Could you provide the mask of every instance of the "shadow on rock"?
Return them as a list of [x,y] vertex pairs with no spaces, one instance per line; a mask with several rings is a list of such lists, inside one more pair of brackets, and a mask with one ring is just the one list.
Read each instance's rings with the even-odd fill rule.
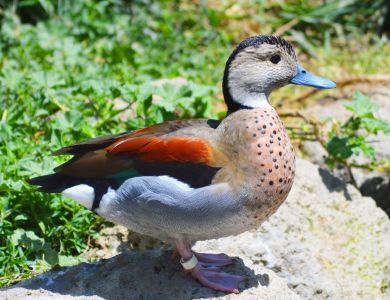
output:
[[333,175],[327,170],[323,168],[319,168],[318,170],[324,184],[330,193],[331,192],[336,192],[343,191],[344,195],[347,200],[352,200],[351,196],[348,191],[346,183],[337,177]]
[[376,201],[377,205],[381,208],[386,212],[389,217],[390,215],[390,203],[389,199],[390,191],[390,180],[386,180],[385,178],[381,177],[375,177],[367,179],[360,187],[361,195],[372,197]]
[[[172,252],[166,252],[162,254],[158,249],[140,252],[127,252],[106,260],[93,264],[84,263],[77,266],[62,269],[45,273],[41,275],[16,285],[20,287],[27,287],[31,289],[42,289],[62,295],[81,296],[99,296],[105,299],[113,300],[120,299],[178,299],[211,298],[226,295],[225,293],[213,291],[200,285],[188,274],[184,272],[177,258],[172,258]],[[270,278],[268,274],[255,274],[253,270],[246,267],[241,259],[237,258],[236,262],[233,266],[225,267],[224,271],[234,274],[246,276],[247,280],[240,285],[240,292],[259,285],[266,287],[270,284]]]

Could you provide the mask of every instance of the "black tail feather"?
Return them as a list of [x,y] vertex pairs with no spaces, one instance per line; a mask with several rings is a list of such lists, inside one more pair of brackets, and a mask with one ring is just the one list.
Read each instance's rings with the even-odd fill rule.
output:
[[27,180],[28,184],[34,185],[41,186],[37,189],[42,192],[55,193],[59,193],[70,187],[75,186],[81,184],[86,184],[93,187],[95,190],[95,194],[103,194],[107,191],[108,187],[115,189],[119,187],[120,183],[115,180],[111,179],[90,179],[74,177],[66,175],[59,173],[55,173],[47,175],[32,178]]

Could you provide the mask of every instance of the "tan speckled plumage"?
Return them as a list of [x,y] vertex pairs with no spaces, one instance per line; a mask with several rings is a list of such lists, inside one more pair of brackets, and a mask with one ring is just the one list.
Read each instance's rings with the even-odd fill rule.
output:
[[214,180],[215,183],[228,181],[238,195],[238,199],[245,201],[245,205],[250,212],[250,219],[245,220],[247,225],[256,226],[276,211],[286,198],[292,186],[295,169],[295,157],[293,148],[282,123],[274,108],[269,106],[250,110],[242,110],[231,115],[221,124],[217,131],[220,135],[218,141],[220,145],[219,149],[223,149],[227,159],[227,163],[217,174]]

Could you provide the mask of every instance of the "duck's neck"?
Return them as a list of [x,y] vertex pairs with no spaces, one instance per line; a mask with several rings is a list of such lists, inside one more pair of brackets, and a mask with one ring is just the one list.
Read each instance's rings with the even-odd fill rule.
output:
[[242,109],[265,108],[271,107],[268,100],[270,93],[269,91],[264,91],[261,87],[257,86],[252,87],[243,85],[239,82],[235,81],[229,83],[225,74],[223,82],[223,93],[224,97],[228,110],[228,115],[234,112]]
[[271,92],[271,90],[265,87],[257,82],[251,84],[252,81],[246,81],[242,80],[236,76],[235,78],[230,78],[229,74],[230,64],[228,60],[225,69],[223,79],[223,91],[224,99],[228,109],[228,115],[236,111],[243,109],[247,109],[269,107],[268,98]]
[[225,101],[227,105],[228,111],[227,113],[228,115],[236,111],[243,109],[266,108],[270,108],[271,106],[268,101],[268,96],[264,93],[258,93],[254,94],[246,93],[235,94],[235,95],[234,99],[233,97],[229,92],[230,98],[229,100],[225,98]]
[[247,93],[244,93],[237,95],[235,99],[238,103],[242,103],[244,106],[252,108],[259,108],[270,107],[270,105],[268,101],[268,96],[264,93],[259,93],[253,94]]

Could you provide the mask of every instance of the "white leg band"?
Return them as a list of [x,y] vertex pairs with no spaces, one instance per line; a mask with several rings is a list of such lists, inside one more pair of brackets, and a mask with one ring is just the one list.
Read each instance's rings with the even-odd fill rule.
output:
[[189,259],[190,260],[184,261],[182,257],[180,261],[180,262],[185,270],[190,270],[192,269],[197,265],[198,261],[198,260],[195,255],[191,255],[193,256]]

